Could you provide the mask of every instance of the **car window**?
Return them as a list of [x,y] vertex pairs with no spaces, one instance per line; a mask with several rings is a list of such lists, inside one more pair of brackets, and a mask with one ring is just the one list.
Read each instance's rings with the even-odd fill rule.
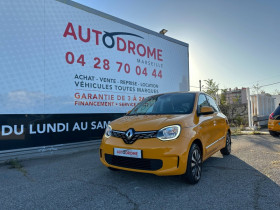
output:
[[210,106],[207,100],[205,95],[204,94],[200,94],[198,100],[198,109],[197,109],[199,113],[201,108],[201,107]]
[[280,105],[279,105],[274,112],[275,117],[276,115],[280,115]]
[[217,111],[218,113],[219,109],[215,101],[212,97],[208,96],[207,97],[208,101],[210,105],[210,107],[212,107],[216,113]]
[[145,99],[136,106],[128,115],[146,115],[167,114],[190,114],[193,110],[195,95],[194,93],[172,93],[168,94],[164,94],[152,96]]

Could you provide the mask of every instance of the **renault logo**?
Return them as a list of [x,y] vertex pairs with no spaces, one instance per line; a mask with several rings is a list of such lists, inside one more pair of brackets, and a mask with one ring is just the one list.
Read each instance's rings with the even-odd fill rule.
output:
[[129,129],[125,134],[128,140],[129,140],[133,137],[134,133],[134,129]]

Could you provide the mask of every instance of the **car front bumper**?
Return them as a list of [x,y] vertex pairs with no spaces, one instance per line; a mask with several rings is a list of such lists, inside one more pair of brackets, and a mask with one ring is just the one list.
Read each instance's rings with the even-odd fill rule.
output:
[[[125,144],[123,140],[119,138],[113,137],[108,137],[110,138],[103,137],[102,142],[100,148],[100,160],[105,166],[119,169],[123,170],[146,173],[149,173],[162,176],[165,175],[177,175],[184,174],[186,170],[187,160],[188,153],[189,149],[188,147],[189,143],[182,135],[180,138],[174,140],[168,141],[162,141],[156,138],[148,139],[139,139],[132,144]],[[114,156],[114,148],[130,149],[134,149],[141,150],[142,154],[142,158],[130,158],[118,156]]]

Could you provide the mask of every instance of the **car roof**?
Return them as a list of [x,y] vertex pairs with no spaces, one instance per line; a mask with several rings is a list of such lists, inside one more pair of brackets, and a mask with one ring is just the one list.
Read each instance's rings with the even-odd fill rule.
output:
[[212,98],[214,98],[212,96],[204,92],[200,91],[178,91],[176,92],[171,92],[161,93],[153,95],[148,96],[148,97],[153,96],[157,96],[169,94],[186,93],[192,93],[197,95],[202,94],[204,94]]
[[202,93],[204,92],[196,91],[178,91],[174,92],[168,92],[156,94],[153,96],[160,95],[170,94],[185,93],[192,93],[197,94]]

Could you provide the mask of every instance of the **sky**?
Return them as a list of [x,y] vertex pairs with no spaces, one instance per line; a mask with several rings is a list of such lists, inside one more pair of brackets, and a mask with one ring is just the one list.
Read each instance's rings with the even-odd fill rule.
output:
[[[232,1],[224,0],[151,0],[143,0],[139,1],[125,0],[75,0],[76,2],[151,30],[157,32],[164,28],[169,31],[165,35],[189,44],[190,74],[190,82],[191,90],[198,90],[199,80],[201,80],[204,86],[206,79],[212,79],[219,84],[220,89],[228,88],[243,87],[249,87],[252,93],[254,91],[253,86],[259,84],[259,86],[268,85],[261,88],[261,90],[274,95],[277,89],[280,93],[280,0],[236,0]],[[270,85],[274,83],[278,84]]]

